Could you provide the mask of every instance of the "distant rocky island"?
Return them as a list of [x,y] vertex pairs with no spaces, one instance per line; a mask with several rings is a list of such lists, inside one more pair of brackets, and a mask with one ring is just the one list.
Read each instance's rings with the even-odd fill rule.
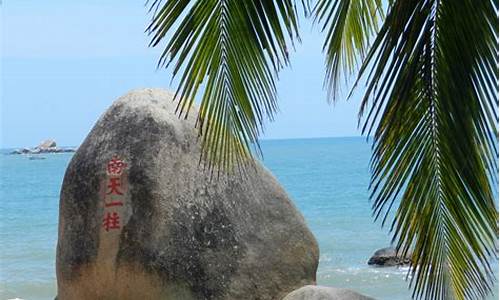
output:
[[31,148],[24,148],[15,150],[10,153],[11,154],[28,154],[28,155],[32,154],[53,153],[60,153],[75,152],[76,150],[75,148],[71,148],[65,147],[64,148],[58,147],[56,142],[57,141],[50,139],[42,141],[38,146]]

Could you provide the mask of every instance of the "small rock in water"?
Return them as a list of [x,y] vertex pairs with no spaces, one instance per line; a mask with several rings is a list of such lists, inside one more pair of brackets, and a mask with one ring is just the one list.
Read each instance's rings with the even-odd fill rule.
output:
[[41,150],[53,148],[56,148],[57,146],[55,140],[49,139],[44,141],[43,141],[35,148],[37,148]]
[[377,250],[369,260],[367,265],[384,266],[396,266],[409,265],[411,262],[411,253],[407,254],[405,258],[398,255],[395,249],[391,247],[388,247]]
[[11,152],[9,153],[12,154],[30,154],[51,153],[60,153],[75,152],[75,148],[59,148],[54,140],[50,139],[49,139],[42,142],[37,146],[33,148],[28,148],[18,149]]
[[46,157],[40,156],[29,156],[29,158],[28,156],[29,160],[42,160],[46,159]]
[[283,300],[374,300],[374,298],[369,297],[348,289],[342,288],[338,288],[321,286],[307,285],[288,294]]
[[32,151],[28,148],[21,148],[23,149],[18,149],[11,152],[9,153],[12,154],[27,154],[31,152]]

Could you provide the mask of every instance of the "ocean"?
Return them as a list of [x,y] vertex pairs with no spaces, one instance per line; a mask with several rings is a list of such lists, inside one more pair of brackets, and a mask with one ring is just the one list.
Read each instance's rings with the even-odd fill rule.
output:
[[[350,288],[378,299],[412,299],[406,278],[407,268],[383,268],[368,267],[367,261],[376,249],[390,246],[390,236],[387,228],[381,228],[380,222],[374,222],[368,197],[370,146],[364,138],[326,138],[320,139],[270,140],[262,142],[265,164],[280,181],[304,216],[320,246],[320,260],[317,279],[319,285]],[[1,155],[9,152],[4,149],[0,155],[0,260],[0,299],[54,299],[56,292],[55,265],[55,251],[57,239],[58,206],[60,189],[64,173],[73,154],[43,154],[44,160],[30,160],[24,155]],[[495,294],[488,299],[498,299],[498,285],[494,287]]]

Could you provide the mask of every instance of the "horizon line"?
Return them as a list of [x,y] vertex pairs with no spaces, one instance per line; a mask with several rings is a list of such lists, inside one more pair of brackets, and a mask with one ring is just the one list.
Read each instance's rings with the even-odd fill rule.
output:
[[[354,135],[348,135],[344,136],[329,136],[307,137],[289,137],[265,138],[259,139],[259,142],[277,141],[294,140],[303,140],[326,139],[332,139],[355,138],[360,138],[367,139],[372,138],[372,136]],[[14,149],[33,148],[37,146],[35,145],[33,146],[13,146],[3,147],[5,146],[0,147],[0,150],[10,150]],[[58,147],[74,147],[78,149],[79,145],[62,145]]]

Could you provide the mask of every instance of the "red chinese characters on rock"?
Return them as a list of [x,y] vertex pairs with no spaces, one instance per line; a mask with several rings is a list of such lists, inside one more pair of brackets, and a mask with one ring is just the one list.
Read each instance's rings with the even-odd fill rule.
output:
[[105,217],[103,220],[103,224],[102,224],[105,230],[108,231],[111,229],[120,229],[120,221],[119,223],[120,217],[117,212],[107,212]]
[[109,178],[109,182],[107,186],[108,190],[106,194],[109,195],[113,194],[116,195],[123,195],[123,194],[119,189],[121,185],[121,178],[119,177],[112,177],[114,178]]
[[111,160],[108,162],[107,167],[107,174],[111,176],[120,176],[125,168],[126,168],[127,164],[122,160],[116,156],[113,156]]
[[109,202],[105,202],[105,207],[119,206],[123,206],[123,202],[119,201],[111,201]]
[[113,156],[106,166],[107,179],[106,184],[106,191],[104,197],[104,206],[105,210],[102,225],[105,231],[116,230],[121,228],[119,212],[113,208],[123,206],[122,197],[126,191],[125,192],[125,187],[122,183],[122,173],[126,170],[127,164],[117,156]]

